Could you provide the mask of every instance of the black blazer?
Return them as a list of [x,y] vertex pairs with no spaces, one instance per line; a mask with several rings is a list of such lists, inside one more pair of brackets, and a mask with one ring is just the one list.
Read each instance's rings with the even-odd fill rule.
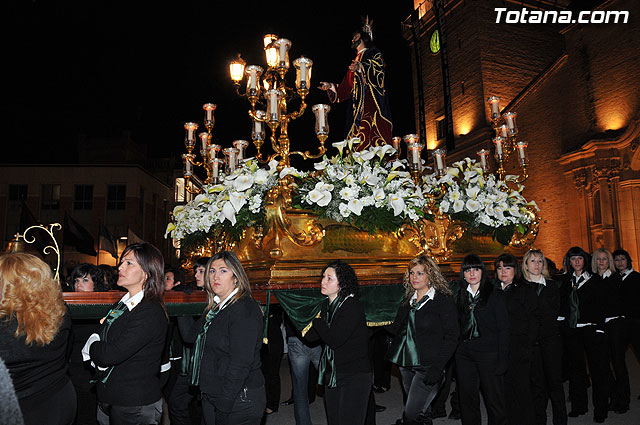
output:
[[623,301],[623,311],[627,319],[640,319],[640,273],[633,271],[622,281],[621,290]]
[[[537,341],[550,337],[560,335],[560,323],[557,319],[560,311],[560,299],[559,282],[550,279],[546,279],[546,284],[538,296],[538,316],[539,320],[538,335]],[[529,282],[537,295],[537,289],[538,283]]]
[[[504,292],[508,312],[510,329],[509,331],[510,349],[510,356],[512,359],[529,360],[531,349],[537,338],[539,326],[538,303],[537,295],[532,285],[524,281],[514,281]],[[497,285],[501,285],[499,281]]]
[[611,275],[603,279],[603,285],[606,289],[607,301],[607,305],[605,313],[605,318],[623,316],[624,312],[622,294],[622,281],[621,276],[617,273],[611,273]]
[[[264,385],[264,379],[261,371],[260,352],[263,336],[263,315],[259,305],[250,295],[245,295],[233,303],[223,308],[212,321],[207,332],[205,347],[201,363],[200,376],[200,389],[213,403],[218,410],[227,413],[231,412],[235,401],[244,387],[251,389],[259,388]],[[206,316],[206,311],[196,325],[196,331],[201,328]],[[195,342],[196,333],[190,336],[184,335],[186,342]]]
[[[480,299],[475,310],[475,317],[478,324],[480,337],[464,342],[465,346],[478,351],[497,352],[498,356],[498,363],[495,370],[506,371],[508,358],[509,344],[509,333],[510,325],[507,307],[503,292],[495,288],[492,282],[487,280],[480,286]],[[465,329],[466,312],[469,308],[467,293],[467,282],[462,280],[451,286],[457,289],[457,305],[460,330]]]
[[[600,276],[596,274],[590,273],[591,277],[578,289],[579,316],[578,323],[592,323],[596,325],[598,329],[603,329],[608,304],[607,300],[608,296],[605,284]],[[561,311],[560,315],[565,318],[564,324],[568,325],[570,309],[569,299],[572,289],[572,279],[573,273],[565,275],[560,288],[561,302]]]
[[341,375],[371,372],[371,367],[368,348],[369,336],[364,311],[357,297],[352,297],[345,300],[341,307],[336,311],[330,328],[324,318],[317,318],[313,320],[313,324],[306,336],[311,341],[319,339],[335,351],[335,360],[336,374]]
[[121,406],[139,406],[151,404],[161,399],[160,369],[162,356],[164,351],[168,325],[168,320],[162,305],[153,301],[144,299],[132,310],[125,309],[123,314],[113,322],[107,336],[109,342],[99,341],[92,344],[90,348],[91,359],[98,366],[104,367],[115,366],[108,380],[105,384],[98,382],[97,387],[98,401]]
[[[456,306],[451,296],[436,291],[433,299],[426,302],[415,314],[415,325],[416,329],[415,340],[420,358],[420,366],[433,366],[438,370],[443,370],[446,364],[455,352],[459,337],[459,327]],[[409,302],[405,301],[400,306],[393,324],[387,327],[388,331],[395,335],[399,334],[403,327],[408,325],[410,306]]]

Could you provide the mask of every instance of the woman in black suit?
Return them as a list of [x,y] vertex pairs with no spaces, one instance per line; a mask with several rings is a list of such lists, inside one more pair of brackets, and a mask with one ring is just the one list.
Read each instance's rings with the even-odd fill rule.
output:
[[534,425],[534,412],[530,381],[531,362],[533,345],[536,340],[539,325],[537,296],[533,288],[526,282],[521,279],[520,268],[516,258],[511,254],[505,253],[497,257],[494,264],[498,283],[504,294],[509,315],[510,330],[509,337],[509,353],[508,366],[504,380],[507,409],[510,424]]
[[463,425],[481,425],[480,399],[479,395],[481,390],[487,411],[489,425],[508,425],[503,378],[507,370],[509,342],[509,319],[504,294],[487,279],[485,265],[477,255],[471,254],[464,257],[461,265],[460,278],[456,285],[458,315],[461,333],[460,340],[455,356],[462,421]]
[[367,328],[364,311],[358,299],[358,282],[354,269],[340,259],[329,264],[322,270],[321,293],[328,297],[323,303],[319,317],[314,319],[307,337],[311,340],[320,338],[324,344],[319,366],[319,384],[326,386],[324,396],[328,425],[364,425],[372,383],[371,364],[368,351],[369,332]]
[[615,268],[613,258],[610,252],[603,248],[599,248],[594,251],[592,258],[591,270],[602,278],[608,296],[607,309],[605,317],[605,334],[607,341],[609,360],[613,370],[613,380],[610,384],[611,400],[609,409],[621,414],[629,411],[630,395],[630,385],[625,356],[628,344],[627,337],[627,323],[624,315],[622,293],[622,278]]
[[569,395],[571,402],[571,410],[568,417],[577,417],[588,412],[588,399],[587,395],[588,379],[584,353],[586,352],[591,377],[594,411],[594,422],[603,423],[607,417],[608,407],[608,395],[607,386],[609,370],[607,355],[606,337],[604,333],[604,326],[607,302],[603,302],[607,297],[607,292],[600,276],[587,271],[590,262],[589,256],[581,247],[571,247],[565,255],[563,265],[566,277],[561,286],[561,315],[564,319],[563,331],[567,353],[570,362]]
[[538,299],[538,312],[539,324],[537,338],[534,344],[532,354],[531,387],[535,412],[534,421],[536,425],[546,425],[547,417],[546,409],[549,400],[551,400],[553,425],[567,425],[567,417],[565,397],[562,379],[562,340],[558,318],[560,306],[560,296],[558,283],[550,279],[545,258],[541,250],[530,250],[523,256],[522,270],[524,279],[532,284]]
[[[14,253],[0,256],[0,358],[5,362],[11,376],[25,425],[69,425],[73,423],[76,411],[76,393],[67,373],[69,340],[71,331],[71,321],[61,293],[60,283],[53,279],[50,267],[38,257],[25,253]],[[22,417],[4,417],[0,416],[0,423],[22,424]],[[0,397],[0,404],[7,405],[9,401]]]
[[118,285],[127,290],[127,294],[117,303],[101,321],[100,334],[91,334],[83,350],[83,356],[94,363],[98,371],[97,393],[98,405],[97,419],[100,425],[159,424],[162,413],[162,399],[160,377],[161,360],[163,355],[168,324],[167,314],[163,303],[164,285],[164,260],[159,250],[148,242],[127,245],[120,259]]
[[187,329],[183,329],[183,322],[178,322],[186,343],[195,340],[191,371],[191,384],[200,386],[203,416],[206,425],[255,425],[259,424],[265,410],[266,402],[264,379],[261,371],[260,354],[263,332],[263,316],[259,305],[251,296],[250,284],[245,271],[236,255],[228,250],[216,254],[210,259],[207,265],[204,282],[209,302],[206,312],[196,324],[197,336]]
[[407,397],[403,414],[403,425],[432,424],[431,403],[437,394],[442,382],[445,366],[455,351],[459,336],[456,307],[448,283],[442,275],[435,261],[426,255],[420,255],[410,262],[404,275],[404,284],[406,288],[405,300],[401,305],[393,324],[388,329],[395,337],[389,351],[388,358],[400,367],[402,381]]

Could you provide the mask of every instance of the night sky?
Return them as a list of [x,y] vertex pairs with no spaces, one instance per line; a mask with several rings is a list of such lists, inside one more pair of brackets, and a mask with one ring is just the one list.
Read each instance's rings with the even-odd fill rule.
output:
[[[314,60],[312,82],[314,87],[321,81],[339,82],[355,52],[350,49],[351,34],[360,26],[360,15],[368,14],[374,21],[374,42],[382,51],[387,63],[387,79],[396,136],[415,132],[411,75],[410,47],[401,34],[401,22],[411,13],[413,1],[405,0],[372,7],[373,2],[271,2],[274,6],[267,9],[254,2],[202,1],[193,0],[168,2],[114,1],[104,0],[64,1],[10,0],[1,7],[6,10],[2,45],[5,80],[0,113],[5,152],[0,161],[6,163],[72,163],[76,161],[75,147],[81,134],[91,138],[116,137],[129,130],[135,142],[148,145],[149,157],[158,158],[184,153],[184,121],[195,121],[202,125],[203,111],[201,105],[209,101],[218,105],[214,135],[218,143],[226,147],[235,139],[250,139],[249,119],[246,113],[250,103],[237,96],[228,74],[228,63],[239,52],[248,63],[264,66],[262,34],[273,33],[292,41],[291,60],[303,55]],[[303,117],[290,125],[294,147],[317,144],[313,129],[313,113],[309,110]],[[345,105],[334,106],[330,114],[331,134],[328,142],[343,140]],[[307,99],[307,104],[328,103],[325,93],[315,88]],[[293,85],[294,72],[290,71],[289,82]]]

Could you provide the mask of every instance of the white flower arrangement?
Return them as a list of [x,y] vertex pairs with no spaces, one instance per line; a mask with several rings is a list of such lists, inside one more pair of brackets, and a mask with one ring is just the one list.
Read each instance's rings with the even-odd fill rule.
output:
[[384,157],[395,152],[394,148],[388,145],[375,147],[348,155],[344,155],[344,148],[348,146],[350,150],[360,140],[353,139],[332,144],[339,150],[339,154],[331,158],[325,156],[321,162],[314,164],[316,175],[299,181],[298,188],[298,200],[300,206],[314,209],[320,216],[339,222],[348,222],[356,226],[373,232],[377,230],[389,231],[396,230],[405,219],[417,220],[422,217],[426,202],[420,187],[416,186],[401,161],[390,162]]
[[[425,176],[423,188],[425,192],[437,195],[443,184],[446,188],[446,192],[437,204],[440,212],[464,220],[471,228],[494,229],[509,226],[513,226],[524,232],[526,228],[532,221],[533,217],[530,212],[532,208],[539,210],[534,201],[527,202],[521,193],[525,187],[519,184],[516,190],[511,189],[505,181],[498,180],[494,174],[490,174],[485,177],[482,168],[472,159],[466,158],[451,165],[444,176],[438,178],[434,175]],[[515,176],[506,176],[506,181],[513,181]]]
[[[396,152],[392,146],[379,146],[353,153],[353,146],[360,142],[356,138],[332,144],[340,153],[332,158],[324,156],[321,162],[314,164],[315,172],[302,172],[292,167],[285,167],[278,173],[276,161],[270,161],[268,169],[260,168],[257,160],[248,158],[243,166],[227,177],[222,175],[220,184],[204,186],[201,193],[185,205],[176,206],[173,211],[173,220],[168,224],[165,236],[187,241],[186,245],[207,238],[227,238],[232,242],[237,242],[246,228],[259,224],[265,224],[264,200],[269,190],[277,184],[279,179],[291,176],[294,182],[293,208],[312,209],[320,217],[343,223],[348,223],[371,233],[397,231],[405,221],[433,220],[433,214],[439,212],[467,223],[470,229],[476,229],[485,234],[491,234],[503,244],[507,244],[516,229],[524,235],[535,217],[534,210],[539,210],[534,201],[527,202],[522,193],[524,186],[518,184],[514,190],[505,181],[501,181],[492,174],[485,176],[481,167],[469,158],[452,164],[444,176],[438,177],[434,174],[423,177],[420,185],[416,185],[407,169],[407,160],[390,161],[388,156]],[[514,182],[514,176],[506,176],[506,181]],[[346,147],[351,154],[345,154]]]
[[261,169],[256,159],[247,159],[243,166],[230,175],[221,177],[222,183],[215,185],[205,185],[200,194],[187,204],[176,206],[173,211],[173,221],[168,224],[165,236],[169,235],[173,238],[180,239],[198,232],[209,233],[214,225],[247,227],[253,225],[263,212],[263,201],[266,194],[278,181],[279,174],[276,169],[277,161],[269,162],[269,169]]

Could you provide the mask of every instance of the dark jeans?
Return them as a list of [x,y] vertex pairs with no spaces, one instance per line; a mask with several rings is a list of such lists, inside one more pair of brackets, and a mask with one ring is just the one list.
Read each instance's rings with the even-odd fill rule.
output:
[[629,377],[625,357],[628,343],[627,340],[627,323],[625,318],[618,318],[609,321],[605,325],[605,332],[607,339],[609,358],[613,371],[613,380],[610,384],[611,394],[611,404],[614,410],[619,410],[623,408],[628,408],[630,401],[630,388]]
[[489,425],[508,425],[505,402],[503,376],[495,373],[498,356],[498,352],[486,352],[473,350],[467,347],[465,341],[458,346],[455,357],[457,372],[457,389],[460,399],[462,425],[481,425],[480,394],[481,390],[487,412]]
[[[608,392],[607,383],[611,381],[610,370],[607,359],[606,337],[604,333],[596,332],[596,326],[587,326],[579,328],[563,328],[570,364],[569,395],[572,411],[583,412],[588,411],[588,398],[587,391],[589,375],[591,377],[592,387],[592,397],[594,408],[594,416],[598,418],[606,418],[608,409]],[[589,374],[588,376],[585,362],[585,351],[589,367]]]
[[372,373],[368,373],[348,374],[337,374],[336,380],[338,385],[334,388],[325,387],[325,393],[324,398],[328,425],[364,425],[372,387]]
[[533,346],[533,359],[531,375],[531,388],[534,401],[535,421],[536,425],[546,425],[547,419],[547,415],[546,411],[549,399],[551,401],[553,425],[567,425],[567,416],[565,394],[562,379],[562,357],[563,347],[561,335],[557,334],[544,338],[540,338],[538,345]]
[[442,382],[442,378],[438,383],[430,385],[425,383],[425,374],[429,367],[400,367],[401,376],[404,389],[407,395],[403,415],[403,425],[419,425],[431,423],[431,404],[438,392]]
[[308,393],[309,367],[311,363],[317,368],[322,350],[320,346],[312,347],[307,346],[298,338],[294,336],[289,336],[287,340],[290,365],[294,406],[294,412],[295,420],[297,425],[312,425],[311,418],[310,418]]
[[97,417],[99,425],[155,425],[159,424],[162,416],[162,398],[156,402],[142,406],[120,406],[99,402],[98,405]]
[[202,393],[202,406],[204,425],[260,425],[265,409],[266,403],[265,387],[262,386],[254,389],[247,389],[246,394],[242,390],[237,397],[230,413],[225,414],[216,410],[214,401]]

